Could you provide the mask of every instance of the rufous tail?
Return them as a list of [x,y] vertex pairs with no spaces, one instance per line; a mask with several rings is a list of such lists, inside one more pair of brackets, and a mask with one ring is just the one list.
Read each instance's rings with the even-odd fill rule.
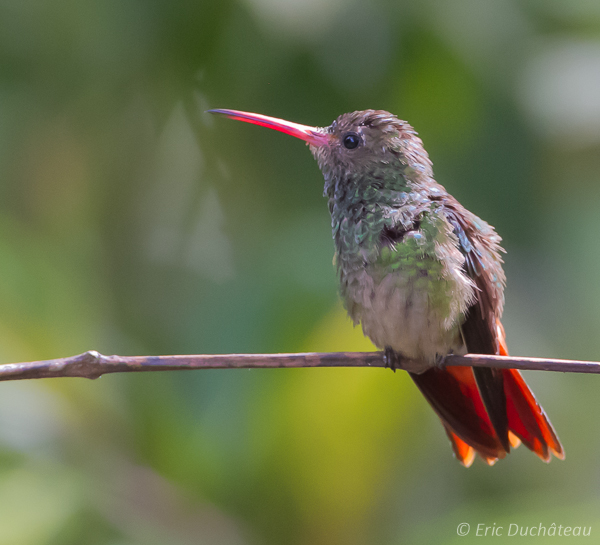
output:
[[[447,367],[443,369],[433,368],[421,374],[410,374],[414,381],[440,418],[450,439],[456,457],[464,466],[470,467],[477,452],[490,466],[508,453],[511,447],[516,448],[521,442],[546,462],[550,461],[552,454],[560,459],[564,459],[563,448],[549,420],[517,369],[502,369],[504,394],[506,398],[506,414],[508,422],[507,438],[500,439],[485,408],[471,367]],[[507,355],[504,333],[498,323],[499,355]]]

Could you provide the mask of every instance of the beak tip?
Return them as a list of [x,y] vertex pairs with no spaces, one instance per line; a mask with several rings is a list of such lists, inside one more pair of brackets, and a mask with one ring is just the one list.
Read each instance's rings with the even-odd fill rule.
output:
[[315,146],[321,146],[327,143],[328,139],[323,130],[316,127],[311,127],[260,114],[250,113],[236,110],[220,109],[209,109],[207,113],[219,115],[235,120],[253,124],[276,130],[295,137],[305,141],[309,144]]

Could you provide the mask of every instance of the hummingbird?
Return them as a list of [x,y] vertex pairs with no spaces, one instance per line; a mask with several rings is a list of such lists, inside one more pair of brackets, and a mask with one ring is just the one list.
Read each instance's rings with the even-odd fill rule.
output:
[[330,213],[340,294],[350,318],[377,347],[384,350],[386,364],[395,369],[401,362],[410,361],[408,372],[441,421],[458,461],[468,468],[477,454],[490,466],[522,443],[547,463],[553,455],[563,460],[564,450],[550,422],[518,370],[444,366],[445,355],[470,353],[508,355],[504,330],[500,321],[504,303],[505,276],[502,266],[500,238],[493,227],[466,209],[434,179],[432,164],[422,142],[411,125],[385,110],[368,110],[342,114],[328,127],[311,127],[260,114],[218,108],[208,112],[279,131],[306,141],[324,177],[324,192]]

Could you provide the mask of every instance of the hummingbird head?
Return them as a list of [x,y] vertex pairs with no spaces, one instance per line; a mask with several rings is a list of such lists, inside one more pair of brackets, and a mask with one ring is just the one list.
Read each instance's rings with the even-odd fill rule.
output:
[[306,126],[263,115],[232,110],[208,110],[212,113],[277,130],[301,139],[307,142],[324,175],[327,185],[335,180],[342,179],[362,185],[372,185],[381,188],[391,189],[409,183],[425,182],[433,176],[431,163],[419,137],[412,127],[392,114],[382,110],[372,110],[358,111],[341,115],[328,127],[323,128]]

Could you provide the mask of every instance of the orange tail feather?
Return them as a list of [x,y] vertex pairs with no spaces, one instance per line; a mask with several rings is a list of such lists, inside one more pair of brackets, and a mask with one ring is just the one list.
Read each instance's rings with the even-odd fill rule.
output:
[[[532,392],[527,385],[520,372],[514,369],[503,370],[505,392],[507,399],[507,411],[510,429],[527,447],[538,455],[542,460],[549,462],[551,458],[550,452],[560,459],[565,457],[563,448],[552,426],[543,409],[537,402]],[[501,323],[497,320],[497,327],[499,342],[499,355],[508,355],[504,329]]]
[[561,444],[551,424],[544,411],[537,401],[518,370],[512,369],[503,370],[504,380],[504,386],[507,399],[507,411],[510,429],[527,447],[538,455],[543,461],[550,462],[552,452],[558,459],[564,459],[564,452]]
[[[476,452],[490,465],[506,455],[507,451],[498,437],[483,402],[471,367],[451,367],[443,369],[432,368],[420,375],[410,373],[414,381],[442,421],[453,448],[456,458],[467,467],[471,466]],[[515,449],[521,442],[546,462],[550,461],[552,454],[560,459],[564,459],[564,450],[550,422],[518,370],[506,369],[502,371],[508,423],[508,443]],[[499,354],[507,355],[503,327],[498,323]]]
[[454,453],[458,461],[467,468],[471,466],[475,457],[475,449],[461,439],[445,425],[444,426],[445,430],[451,442]]

